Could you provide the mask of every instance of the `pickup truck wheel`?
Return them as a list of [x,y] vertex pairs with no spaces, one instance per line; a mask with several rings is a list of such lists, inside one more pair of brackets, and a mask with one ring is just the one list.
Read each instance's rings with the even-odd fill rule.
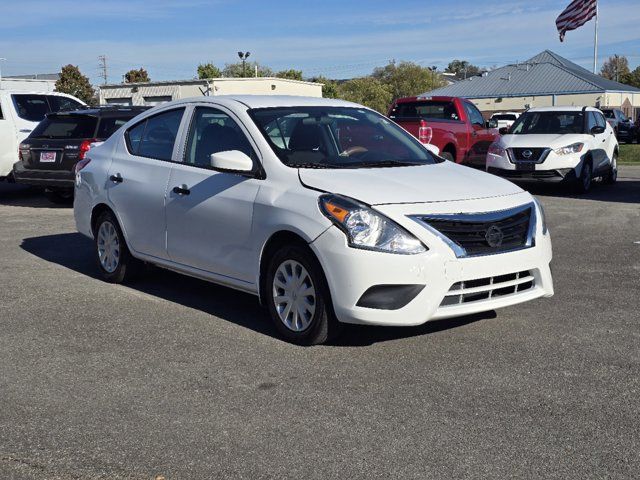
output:
[[125,283],[135,278],[141,270],[142,262],[134,258],[130,252],[118,223],[114,215],[110,211],[105,211],[98,218],[95,224],[95,228],[94,237],[95,241],[97,262],[103,278],[108,282],[113,283]]
[[270,260],[266,275],[266,302],[272,320],[280,335],[292,343],[303,345],[321,344],[337,333],[339,326],[333,312],[329,291],[323,271],[315,256],[305,246],[289,245],[279,249]]
[[616,183],[617,179],[618,169],[617,164],[617,160],[618,154],[614,153],[611,161],[611,165],[610,169],[608,173],[604,175],[603,180],[605,184],[611,185]]
[[444,151],[439,155],[443,158],[449,161],[456,162],[452,153],[448,151]]

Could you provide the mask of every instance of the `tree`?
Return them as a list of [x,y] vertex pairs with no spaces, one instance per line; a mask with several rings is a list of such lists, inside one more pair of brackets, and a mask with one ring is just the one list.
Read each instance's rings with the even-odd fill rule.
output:
[[269,67],[261,65],[256,62],[247,62],[243,72],[243,62],[237,62],[239,63],[226,64],[222,72],[224,77],[235,78],[250,77],[254,77],[256,68],[257,67],[259,77],[269,77],[273,76],[273,71]]
[[210,63],[200,64],[198,65],[197,70],[198,78],[203,79],[218,78],[222,76],[222,72],[213,63],[209,62]]
[[337,85],[338,97],[350,101],[361,104],[385,114],[393,98],[391,91],[378,79],[371,77],[363,77],[361,78],[356,78]]
[[621,81],[624,76],[628,75],[630,71],[628,63],[628,59],[624,56],[615,55],[610,57],[606,60],[602,66],[601,70],[600,75],[610,80]]
[[139,70],[133,69],[129,71],[125,74],[125,83],[139,83],[150,82],[150,79],[148,73],[142,66]]
[[277,72],[274,76],[281,78],[285,78],[295,80],[303,80],[303,78],[302,71],[293,69],[288,69],[290,70],[285,70]]
[[393,61],[383,67],[378,67],[373,70],[372,77],[380,81],[391,93],[394,98],[398,98],[417,95],[440,87],[444,85],[442,78],[436,73],[434,69],[423,67],[415,63],[403,61],[397,64]]
[[634,70],[627,74],[622,78],[622,83],[633,86],[637,88],[640,88],[640,66],[634,69]]
[[319,76],[311,79],[312,82],[321,83],[323,84],[322,90],[322,94],[324,98],[338,98],[339,93],[338,90],[338,85],[336,81],[327,78],[323,76]]
[[468,61],[455,59],[449,63],[447,67],[447,71],[455,74],[460,77],[467,78],[481,74],[481,69],[478,67],[469,63]]
[[95,97],[95,91],[91,85],[88,78],[81,73],[78,67],[70,64],[62,67],[60,77],[55,84],[55,90],[59,92],[70,94],[88,104],[93,104],[97,103]]

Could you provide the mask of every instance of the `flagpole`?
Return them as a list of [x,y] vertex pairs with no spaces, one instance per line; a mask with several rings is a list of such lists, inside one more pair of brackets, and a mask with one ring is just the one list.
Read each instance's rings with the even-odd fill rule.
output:
[[597,75],[597,63],[598,41],[598,7],[597,0],[596,1],[596,6],[595,25],[594,46],[594,52],[593,73]]

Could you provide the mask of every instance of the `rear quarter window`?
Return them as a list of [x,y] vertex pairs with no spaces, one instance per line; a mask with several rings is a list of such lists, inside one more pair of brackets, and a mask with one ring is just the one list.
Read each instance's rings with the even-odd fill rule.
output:
[[445,101],[417,101],[415,102],[403,102],[395,104],[390,113],[389,117],[393,119],[413,119],[451,120],[455,121],[460,120],[455,106],[453,102]]
[[106,139],[108,138],[123,125],[128,122],[129,118],[107,117],[109,118],[102,118],[99,123],[98,129],[96,134],[96,138],[102,139]]

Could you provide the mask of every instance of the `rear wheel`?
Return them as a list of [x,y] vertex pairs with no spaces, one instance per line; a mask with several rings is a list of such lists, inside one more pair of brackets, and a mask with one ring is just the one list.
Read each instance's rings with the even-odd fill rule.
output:
[[107,211],[101,214],[96,221],[94,235],[98,265],[104,279],[111,283],[125,283],[133,279],[140,271],[142,263],[132,256],[127,246],[121,230],[115,217],[111,212]]
[[610,169],[608,173],[604,175],[603,180],[605,184],[615,184],[617,180],[618,169],[617,164],[617,160],[618,154],[614,153],[611,161],[611,165]]
[[580,176],[578,180],[578,185],[577,185],[579,193],[586,193],[590,191],[592,184],[593,174],[593,170],[592,165],[590,160],[585,160],[583,167],[582,167]]
[[323,271],[315,256],[306,247],[295,245],[282,247],[272,256],[267,270],[266,289],[266,301],[272,321],[281,335],[293,343],[304,345],[312,345],[324,343],[337,332],[339,325],[333,313],[329,291]]

